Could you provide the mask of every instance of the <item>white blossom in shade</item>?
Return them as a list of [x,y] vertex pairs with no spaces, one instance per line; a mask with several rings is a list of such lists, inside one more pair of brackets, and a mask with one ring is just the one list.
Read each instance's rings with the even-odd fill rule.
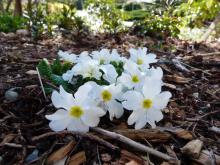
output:
[[86,51],[84,51],[80,54],[79,54],[76,60],[76,63],[80,63],[85,62],[92,60],[92,58],[90,57],[88,52]]
[[98,61],[94,60],[88,60],[88,61],[77,63],[72,69],[75,75],[82,75],[84,79],[85,78],[94,78],[98,80],[100,80],[100,79],[102,75],[102,73],[100,71]]
[[171,97],[171,93],[167,91],[163,92],[161,92],[161,82],[157,80],[149,78],[146,78],[145,81],[142,91],[140,92],[134,90],[125,92],[122,97],[124,100],[122,103],[124,108],[128,109],[126,110],[131,110],[132,112],[127,121],[129,125],[133,125],[135,122],[135,129],[139,129],[143,128],[148,122],[153,128],[156,127],[155,121],[156,122],[158,122],[163,119],[163,115],[161,111],[163,109],[167,106],[168,102]]
[[71,83],[74,75],[74,72],[72,68],[71,70],[68,70],[65,74],[64,72],[62,76],[63,80],[70,82],[68,83]]
[[124,64],[124,71],[120,77],[119,77],[117,81],[120,83],[121,83],[129,89],[134,88],[138,90],[142,87],[145,75],[144,74],[144,73],[139,70],[137,64],[136,64],[133,62],[129,60]]
[[117,74],[116,70],[113,65],[109,64],[105,64],[107,65],[101,65],[100,68],[104,73],[103,75],[103,79],[109,82],[110,84],[115,83],[118,76],[118,72]]
[[73,98],[72,94],[68,93],[64,90],[62,86],[60,86],[60,92],[55,91],[52,93],[52,97],[51,97],[53,105],[58,109],[55,113],[50,115],[46,115],[46,118],[50,121],[49,125],[52,130],[57,131],[61,131],[65,129],[69,130],[70,131],[87,132],[89,131],[89,127],[93,127],[97,126],[100,120],[100,117],[104,115],[105,113],[101,108],[97,107],[95,101],[88,97],[89,90],[90,91],[92,86],[90,84],[86,84],[82,86],[81,86],[75,94]]
[[108,86],[100,86],[94,83],[93,84],[93,89],[90,93],[89,95],[96,100],[100,107],[102,107],[104,110],[109,112],[110,121],[111,119],[112,121],[114,117],[119,118],[122,116],[124,111],[123,108],[122,104],[117,101],[122,95],[121,89],[122,91],[122,87],[119,83],[118,85],[112,84]]
[[70,53],[59,50],[58,53],[59,58],[65,61],[72,63],[76,63],[77,56],[74,54],[70,54]]
[[111,63],[110,62],[110,55],[111,57],[110,52],[108,49],[103,49],[99,51],[94,51],[90,54],[92,54],[92,57],[93,59],[98,61],[100,65],[107,64]]
[[157,62],[156,55],[152,53],[147,54],[147,48],[143,47],[145,48],[132,49],[134,48],[129,49],[130,55],[130,60],[131,60],[137,64],[142,71],[144,71],[149,68],[149,64]]

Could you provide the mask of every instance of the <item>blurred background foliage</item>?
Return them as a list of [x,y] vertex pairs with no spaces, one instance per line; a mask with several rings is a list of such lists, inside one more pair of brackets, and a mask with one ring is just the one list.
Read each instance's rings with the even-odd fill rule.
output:
[[77,38],[79,38],[86,34],[103,33],[116,35],[117,33],[128,32],[143,36],[152,36],[158,38],[165,38],[170,36],[188,40],[199,40],[202,34],[208,30],[210,24],[215,23],[215,28],[212,32],[213,36],[219,34],[220,0],[40,0],[0,0],[0,31],[5,33],[14,32],[19,29],[27,29],[34,39],[38,39],[46,35],[50,37],[61,33],[64,34],[72,34]]

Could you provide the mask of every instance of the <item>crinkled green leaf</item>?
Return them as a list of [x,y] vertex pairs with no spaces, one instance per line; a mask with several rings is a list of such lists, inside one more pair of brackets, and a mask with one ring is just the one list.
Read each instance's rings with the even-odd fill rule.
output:
[[46,60],[48,59],[44,59],[42,60],[41,60],[39,64],[38,63],[37,67],[41,75],[47,77],[49,80],[52,74],[52,70],[48,61]]
[[51,78],[52,83],[58,86],[62,85],[67,92],[71,92],[72,90],[72,85],[65,81],[64,81],[62,77],[58,75],[53,74],[52,73]]
[[59,59],[56,59],[51,66],[52,69],[52,73],[59,75],[62,75],[62,65]]

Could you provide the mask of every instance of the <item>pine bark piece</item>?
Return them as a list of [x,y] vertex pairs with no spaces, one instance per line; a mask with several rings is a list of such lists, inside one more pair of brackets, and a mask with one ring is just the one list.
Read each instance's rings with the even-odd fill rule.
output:
[[[210,151],[206,150],[202,150],[200,155],[198,159],[192,159],[195,163],[196,165],[200,164],[198,165],[212,165],[213,159],[211,155]],[[214,153],[215,161],[216,165],[219,165],[220,163],[220,156],[215,154]]]
[[181,152],[186,155],[191,156],[193,158],[198,158],[200,154],[201,150],[203,146],[203,142],[201,140],[197,139],[195,140],[193,140],[189,142],[183,147],[181,148]]
[[68,165],[79,165],[85,162],[86,160],[86,156],[84,151],[82,151],[77,153],[71,157],[68,163]]
[[51,154],[47,159],[46,163],[47,165],[51,165],[60,160],[61,160],[66,156],[67,156],[68,153],[72,150],[76,143],[74,142],[76,141],[70,141],[69,143],[56,151]]

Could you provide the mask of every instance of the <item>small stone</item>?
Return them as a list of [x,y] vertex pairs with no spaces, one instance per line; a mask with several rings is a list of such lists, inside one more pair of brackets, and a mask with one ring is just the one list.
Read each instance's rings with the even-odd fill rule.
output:
[[18,99],[19,95],[17,92],[11,89],[10,89],[6,91],[5,94],[5,98],[9,101],[16,101]]
[[29,31],[25,29],[20,29],[16,31],[16,34],[22,36],[28,36],[29,35]]
[[199,98],[199,93],[197,92],[195,93],[193,93],[193,97],[195,98]]
[[201,150],[203,146],[203,142],[201,140],[197,139],[195,140],[193,140],[189,142],[183,147],[182,146],[181,151],[183,154],[191,156],[193,158],[198,158],[200,154]]
[[28,75],[37,75],[38,74],[36,70],[30,70],[25,73]]

